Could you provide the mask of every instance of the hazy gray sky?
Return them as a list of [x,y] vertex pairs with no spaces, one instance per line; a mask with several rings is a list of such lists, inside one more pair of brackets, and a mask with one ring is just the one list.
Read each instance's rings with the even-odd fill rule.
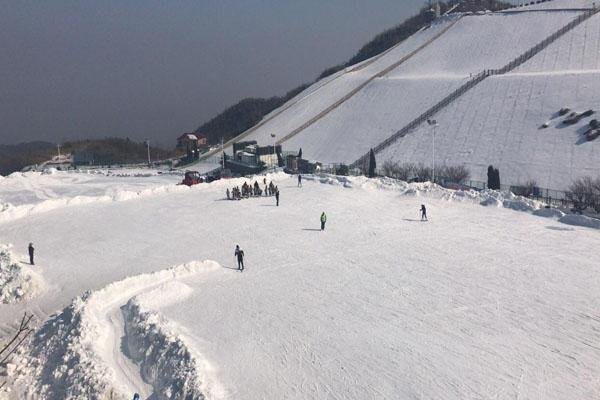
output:
[[360,47],[380,31],[395,25],[416,12],[424,0],[211,0],[179,1],[5,0],[0,3],[0,138],[0,144],[35,140],[60,141],[76,138],[114,136],[127,136],[134,139],[148,138],[165,146],[172,146],[180,133],[193,130],[205,121],[243,97],[279,95],[304,82],[312,81],[324,69],[349,59]]

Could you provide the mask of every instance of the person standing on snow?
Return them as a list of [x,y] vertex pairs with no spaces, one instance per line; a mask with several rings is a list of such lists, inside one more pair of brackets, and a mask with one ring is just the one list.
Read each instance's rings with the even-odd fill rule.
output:
[[301,174],[298,174],[298,187],[302,187],[302,178]]
[[321,225],[321,230],[324,231],[325,229],[325,224],[327,220],[327,216],[326,216],[325,212],[322,212],[320,219]]
[[244,253],[243,250],[240,249],[239,245],[236,245],[235,253],[234,253],[237,259],[238,267],[238,269],[243,271],[244,267],[243,261],[244,257]]
[[427,218],[426,208],[424,204],[422,204],[421,207],[420,212],[421,210],[421,221],[425,221],[429,220]]
[[277,189],[275,193],[276,202],[276,206],[280,205],[279,204],[279,199],[280,195],[278,189]]
[[31,266],[32,265],[34,265],[34,248],[32,243],[29,243],[28,249],[30,261]]

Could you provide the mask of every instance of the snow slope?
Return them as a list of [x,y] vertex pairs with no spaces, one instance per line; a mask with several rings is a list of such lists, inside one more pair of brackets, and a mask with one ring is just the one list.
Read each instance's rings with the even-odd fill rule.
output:
[[577,17],[581,13],[573,11],[555,11],[551,12],[536,12],[511,14],[503,13],[491,13],[483,15],[469,15],[462,18],[455,27],[433,44],[393,72],[391,76],[405,75],[434,76],[440,74],[448,74],[475,75],[483,70],[500,68],[544,39],[551,34]]
[[542,2],[537,4],[533,4],[523,7],[519,7],[510,9],[504,12],[526,11],[537,10],[581,9],[589,9],[593,7],[596,2],[593,0],[552,0],[550,1]]
[[[266,144],[273,142],[272,133],[278,142],[283,142],[284,150],[297,151],[301,146],[307,158],[329,163],[351,163],[457,88],[470,77],[485,69],[499,68],[544,39],[579,15],[579,11],[554,11],[490,13],[483,15],[454,16],[442,18],[429,28],[419,32],[385,54],[339,73],[324,82],[318,82],[285,105],[267,116],[261,124],[242,135],[244,139],[253,140]],[[379,73],[416,50],[420,50],[385,74]],[[214,163],[200,164],[195,167],[203,171],[209,169]],[[347,94],[353,95],[337,105]],[[365,87],[353,94],[356,89],[366,83]]]
[[[427,28],[419,31],[409,38],[383,54],[350,67],[332,76],[317,82],[278,109],[267,115],[257,128],[253,128],[242,134],[243,140],[256,140],[262,144],[268,144],[273,142],[270,134],[276,134],[276,140],[280,140],[294,130],[318,115],[375,76],[416,51],[450,27],[458,20],[459,16],[454,15],[442,18]],[[226,146],[225,151],[231,153],[231,146]],[[206,165],[201,164],[199,168],[206,169]]]
[[[297,188],[294,179],[280,173],[272,177],[281,190],[281,205],[276,208],[272,197],[223,202],[225,188],[244,180],[219,181],[178,192],[137,198],[124,202],[96,202],[30,215],[21,220],[0,222],[0,242],[12,242],[19,249],[35,236],[44,278],[54,288],[25,305],[45,322],[30,346],[9,367],[10,378],[18,381],[12,389],[42,388],[39,397],[96,398],[109,392],[130,394],[135,389],[152,398],[175,398],[181,381],[208,394],[204,383],[216,389],[206,398],[347,398],[497,398],[592,399],[598,396],[600,321],[600,276],[591,249],[596,248],[598,230],[559,224],[554,220],[504,208],[537,209],[541,204],[492,193],[454,192],[423,185],[361,178],[305,178],[304,188]],[[234,271],[233,247],[239,243],[246,253],[246,271]],[[0,307],[3,327],[23,309],[23,304]],[[426,203],[431,222],[418,221],[419,204]],[[318,217],[323,210],[329,215],[326,232],[318,231]],[[209,267],[193,260],[216,260]],[[175,271],[162,269],[185,263]],[[87,290],[94,291],[71,302]]]
[[522,65],[515,70],[516,73],[523,72],[548,72],[569,71],[574,73],[579,72],[583,72],[600,71],[600,14],[596,14],[549,46],[540,54],[528,62]]
[[532,13],[471,15],[462,17],[454,26],[438,39],[385,76],[374,81],[352,98],[324,118],[284,143],[284,148],[296,149],[301,147],[308,158],[330,163],[339,162],[351,163],[414,119],[463,84],[469,77],[485,69],[499,68],[530,48],[577,16],[579,12],[561,11]]
[[[600,164],[596,162],[600,141],[586,142],[582,136],[588,122],[597,116],[584,119],[575,125],[564,126],[556,113],[565,106],[579,112],[591,109],[597,111],[600,86],[600,14],[597,14],[535,56],[512,73],[488,78],[435,116],[440,126],[436,140],[436,162],[440,164],[464,164],[470,168],[473,179],[486,181],[487,166],[491,164],[499,168],[505,182],[513,184],[523,183],[530,179],[536,180],[539,186],[565,191],[573,180],[582,176],[596,176],[600,174]],[[431,164],[432,150],[431,129],[424,124],[383,151],[378,158]],[[545,130],[539,127],[546,122],[550,125]]]
[[405,125],[418,116],[424,110],[432,106],[442,98],[465,82],[468,78],[461,76],[427,78],[419,77],[382,78],[374,81],[366,87],[358,94],[342,105],[321,121],[285,142],[284,149],[303,149],[303,154],[312,159],[327,163],[347,163],[354,160],[363,154],[365,150],[376,145],[387,138],[401,126]]

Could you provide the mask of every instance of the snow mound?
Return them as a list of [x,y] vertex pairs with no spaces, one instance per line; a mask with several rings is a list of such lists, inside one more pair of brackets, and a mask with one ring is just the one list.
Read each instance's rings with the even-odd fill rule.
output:
[[557,219],[561,218],[566,215],[565,214],[565,213],[559,210],[551,208],[540,208],[540,209],[533,211],[533,215],[549,218],[557,218]]
[[14,303],[23,300],[27,300],[32,298],[42,292],[45,286],[44,280],[41,275],[35,272],[28,266],[22,265],[16,261],[10,250],[10,246],[4,245],[0,245],[0,302],[5,304]]
[[53,175],[57,173],[59,171],[56,168],[52,167],[51,168],[47,168],[42,171],[42,175]]
[[[21,350],[7,367],[7,373],[19,397],[26,398],[55,399],[132,399],[131,389],[123,384],[116,366],[114,351],[110,346],[113,332],[108,314],[124,306],[127,323],[125,340],[142,363],[143,374],[153,386],[155,399],[202,399],[209,395],[211,386],[199,380],[208,374],[186,348],[182,341],[165,328],[166,324],[157,324],[156,314],[141,311],[131,299],[138,295],[171,281],[221,268],[218,264],[212,261],[188,263],[169,269],[128,278],[111,284],[102,289],[77,298],[59,314],[49,320],[37,331],[29,345]],[[160,373],[155,369],[156,365],[161,365]]]
[[24,204],[15,206],[9,203],[0,203],[0,223],[19,219],[31,215],[50,211],[65,207],[89,204],[100,202],[118,202],[149,197],[168,193],[181,192],[191,189],[187,186],[183,185],[164,185],[136,191],[122,190],[117,190],[114,194],[97,196],[86,196],[64,197],[50,199],[34,204]]
[[202,372],[207,366],[200,366],[198,359],[169,325],[167,321],[156,312],[144,310],[136,297],[127,303],[123,310],[125,318],[126,345],[129,356],[141,366],[141,373],[145,382],[151,382],[154,389],[154,394],[157,399],[204,399],[206,394],[214,391],[206,383],[211,380]]
[[600,220],[582,215],[573,214],[565,215],[559,219],[559,222],[564,223],[570,225],[579,226],[597,229],[600,229]]

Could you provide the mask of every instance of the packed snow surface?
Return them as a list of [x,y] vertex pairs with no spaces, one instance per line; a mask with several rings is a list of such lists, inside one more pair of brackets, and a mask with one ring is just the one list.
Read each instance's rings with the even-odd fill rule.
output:
[[172,173],[167,171],[116,169],[109,170],[98,169],[96,170],[54,171],[50,174],[42,172],[16,172],[0,180],[0,221],[4,221],[21,218],[30,214],[43,212],[72,205],[82,204],[101,201],[123,201],[142,196],[147,196],[170,191],[187,190],[184,186],[175,187],[174,184],[182,181],[181,173]]
[[[34,240],[44,278],[52,288],[32,300],[0,307],[0,319],[5,330],[22,309],[31,309],[42,323],[31,344],[9,364],[10,394],[15,399],[27,388],[39,388],[39,398],[99,398],[111,393],[117,398],[131,398],[135,389],[145,398],[178,399],[184,389],[193,398],[255,399],[260,398],[445,398],[595,399],[599,395],[600,276],[594,251],[598,242],[599,230],[557,223],[558,215],[534,216],[543,204],[497,192],[456,192],[425,184],[407,184],[386,179],[305,177],[303,188],[297,188],[295,177],[279,174],[266,176],[282,190],[279,208],[271,197],[224,201],[225,188],[242,184],[243,179],[223,180],[185,190],[137,197],[127,201],[96,202],[59,208],[0,223],[0,243],[12,243],[19,250]],[[233,249],[238,243],[246,253],[244,273],[236,270]],[[421,204],[427,205],[429,222],[421,222],[418,213]],[[324,210],[328,216],[326,231],[319,231],[319,216]]]

